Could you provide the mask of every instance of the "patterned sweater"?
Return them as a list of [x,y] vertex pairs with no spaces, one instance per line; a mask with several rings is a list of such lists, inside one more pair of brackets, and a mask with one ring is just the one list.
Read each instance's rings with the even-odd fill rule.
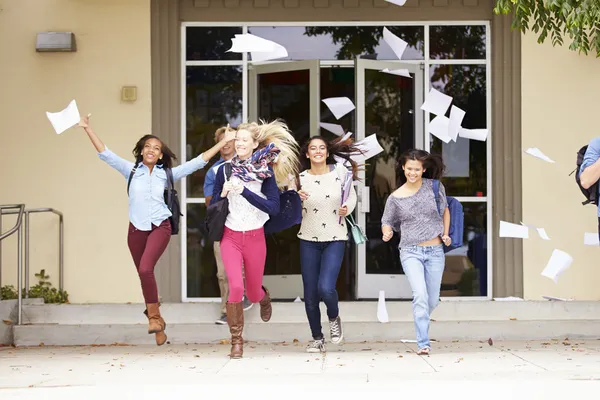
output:
[[[345,219],[339,220],[338,210],[341,206],[341,199],[342,183],[346,174],[346,167],[337,163],[331,172],[320,175],[313,175],[304,170],[300,175],[301,188],[309,194],[309,198],[303,202],[302,219],[300,230],[297,236],[303,240],[316,242],[343,241],[348,240],[348,230]],[[355,189],[353,185],[346,203],[348,210],[348,215],[352,213],[356,205],[357,198]]]

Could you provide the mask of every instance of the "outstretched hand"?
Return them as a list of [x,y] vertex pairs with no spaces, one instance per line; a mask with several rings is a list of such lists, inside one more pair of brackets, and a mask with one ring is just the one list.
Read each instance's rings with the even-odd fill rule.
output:
[[91,115],[92,114],[88,114],[88,115],[81,118],[79,124],[78,122],[78,126],[82,127],[83,128],[88,128],[89,126],[89,119]]
[[236,136],[236,130],[232,129],[229,124],[228,124],[223,137],[222,141],[226,143],[227,142],[234,140],[235,140]]

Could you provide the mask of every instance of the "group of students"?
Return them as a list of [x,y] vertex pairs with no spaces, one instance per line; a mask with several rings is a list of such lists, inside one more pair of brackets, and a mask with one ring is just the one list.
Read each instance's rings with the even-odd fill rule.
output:
[[[166,343],[166,324],[161,315],[154,270],[171,237],[171,212],[165,201],[164,193],[170,172],[175,182],[206,166],[219,152],[222,158],[208,171],[204,191],[208,205],[228,199],[228,210],[222,239],[214,244],[218,279],[222,297],[222,313],[218,322],[229,326],[231,337],[231,358],[241,358],[243,354],[244,311],[254,303],[259,303],[261,320],[268,322],[272,316],[270,292],[262,284],[266,257],[265,223],[280,213],[280,192],[285,188],[295,190],[301,201],[301,222],[298,233],[305,308],[313,340],[308,345],[307,352],[325,352],[325,340],[321,325],[320,300],[326,304],[331,343],[342,343],[344,336],[339,311],[336,285],[348,239],[348,230],[345,217],[353,213],[357,200],[353,186],[342,204],[342,187],[346,175],[351,173],[354,180],[358,179],[359,166],[350,156],[361,152],[349,138],[329,141],[322,137],[312,137],[300,148],[287,126],[281,121],[244,123],[235,128],[222,127],[215,134],[215,145],[195,158],[178,166],[172,166],[176,156],[157,136],[146,135],[137,142],[133,150],[134,162],[124,160],[106,147],[90,127],[89,118],[84,117],[79,124],[86,132],[101,159],[121,173],[129,182],[129,216],[128,245],[140,279],[149,323],[148,334],[155,334],[157,346]],[[444,247],[451,244],[449,235],[450,219],[444,187],[440,182],[438,199],[434,193],[434,183],[443,176],[444,166],[440,156],[413,149],[403,154],[398,162],[402,169],[399,188],[388,196],[382,220],[382,239],[388,242],[395,232],[400,233],[400,258],[413,292],[413,310],[419,355],[429,354],[431,347],[428,336],[430,314],[439,302],[441,280],[445,262]],[[228,163],[230,175],[225,174]]]

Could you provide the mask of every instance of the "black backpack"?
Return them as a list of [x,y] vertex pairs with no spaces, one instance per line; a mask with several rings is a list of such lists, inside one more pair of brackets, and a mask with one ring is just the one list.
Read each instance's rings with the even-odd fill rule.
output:
[[[171,224],[172,235],[177,235],[179,232],[180,216],[182,216],[178,194],[174,186],[174,181],[171,168],[164,168],[167,176],[167,186],[164,191],[164,201],[172,215],[169,219]],[[129,189],[131,182],[133,176],[138,167],[139,163],[136,163],[132,169],[128,180],[127,193],[129,193]]]
[[569,176],[575,173],[575,179],[578,186],[581,191],[587,200],[581,203],[584,205],[590,204],[597,205],[598,203],[598,182],[595,182],[590,188],[586,189],[581,185],[579,174],[585,155],[588,146],[586,145],[579,150],[577,154],[577,165],[576,169],[569,174]]

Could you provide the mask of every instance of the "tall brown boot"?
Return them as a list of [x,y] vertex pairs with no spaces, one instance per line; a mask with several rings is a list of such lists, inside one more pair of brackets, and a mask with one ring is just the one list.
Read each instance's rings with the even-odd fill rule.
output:
[[235,359],[242,358],[243,352],[243,341],[242,334],[244,323],[244,315],[242,302],[231,303],[229,301],[226,305],[227,315],[227,321],[230,329],[231,337],[231,347],[230,358]]
[[[167,336],[165,332],[164,331],[156,332],[155,335],[155,340],[157,345],[160,346],[164,344],[167,340]],[[146,309],[143,313],[148,317],[148,312]],[[166,322],[165,323],[163,319],[163,322],[166,330]]]
[[259,302],[260,306],[260,314],[261,318],[264,322],[268,322],[271,318],[272,314],[272,309],[271,300],[269,292],[267,288],[263,286],[263,291],[264,289],[265,294],[262,300]]

